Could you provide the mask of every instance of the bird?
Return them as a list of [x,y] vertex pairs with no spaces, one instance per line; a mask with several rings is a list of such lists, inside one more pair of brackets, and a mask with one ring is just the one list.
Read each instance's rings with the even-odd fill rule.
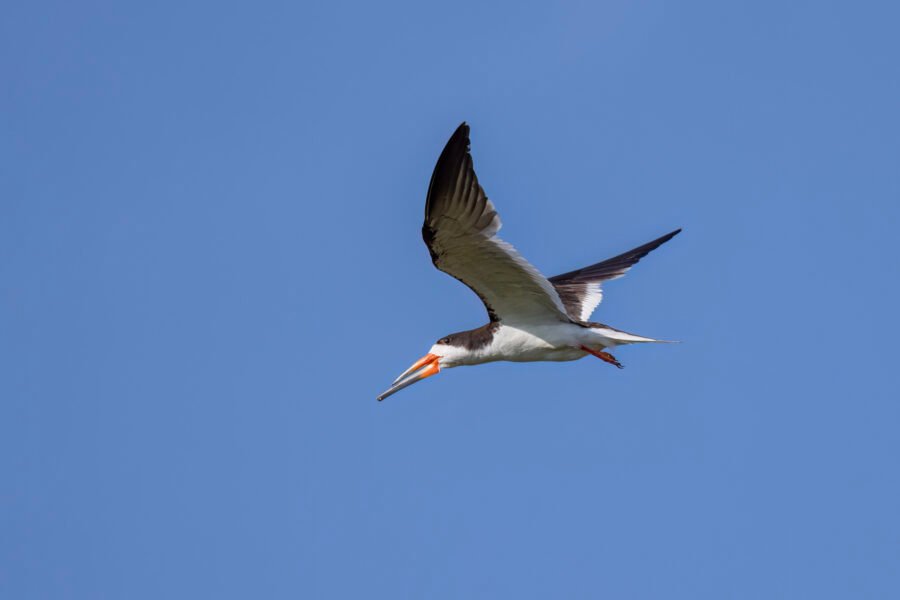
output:
[[498,237],[501,221],[494,204],[488,199],[476,176],[470,149],[470,128],[464,121],[450,137],[436,163],[427,192],[422,235],[434,266],[468,286],[484,303],[489,321],[481,327],[444,336],[433,345],[426,354],[395,379],[389,388],[376,398],[381,401],[403,389],[447,369],[499,361],[527,362],[536,361],[571,361],[592,356],[619,368],[623,365],[608,351],[620,345],[665,341],[629,333],[588,319],[603,299],[602,283],[621,277],[643,257],[681,232],[680,228],[614,257],[583,268],[546,278],[511,245]]

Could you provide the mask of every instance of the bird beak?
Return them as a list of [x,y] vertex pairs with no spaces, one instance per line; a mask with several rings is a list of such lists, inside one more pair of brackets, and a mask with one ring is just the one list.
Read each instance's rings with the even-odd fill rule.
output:
[[376,398],[380,401],[410,385],[437,373],[440,371],[439,360],[439,356],[429,353],[417,361],[408,369],[395,380],[389,389]]

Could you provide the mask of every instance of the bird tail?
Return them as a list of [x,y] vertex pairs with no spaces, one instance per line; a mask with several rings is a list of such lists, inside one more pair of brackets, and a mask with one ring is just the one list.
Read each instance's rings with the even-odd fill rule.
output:
[[589,327],[602,336],[608,339],[617,345],[637,343],[679,343],[676,341],[655,339],[622,331],[600,323],[588,323]]

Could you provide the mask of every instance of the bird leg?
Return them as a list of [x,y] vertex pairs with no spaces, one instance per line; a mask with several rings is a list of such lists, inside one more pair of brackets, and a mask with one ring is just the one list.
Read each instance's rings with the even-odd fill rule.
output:
[[622,364],[612,355],[604,351],[595,351],[583,345],[582,344],[581,349],[586,352],[606,362],[614,365],[620,369],[624,368]]

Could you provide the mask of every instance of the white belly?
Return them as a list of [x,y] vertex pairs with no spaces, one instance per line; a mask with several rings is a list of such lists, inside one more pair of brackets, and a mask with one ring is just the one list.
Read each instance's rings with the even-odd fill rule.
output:
[[505,361],[525,362],[538,361],[568,361],[580,359],[587,354],[579,348],[583,344],[592,347],[598,347],[599,337],[589,329],[569,323],[560,324],[515,326],[501,325],[495,333],[491,344],[480,351],[475,362]]

